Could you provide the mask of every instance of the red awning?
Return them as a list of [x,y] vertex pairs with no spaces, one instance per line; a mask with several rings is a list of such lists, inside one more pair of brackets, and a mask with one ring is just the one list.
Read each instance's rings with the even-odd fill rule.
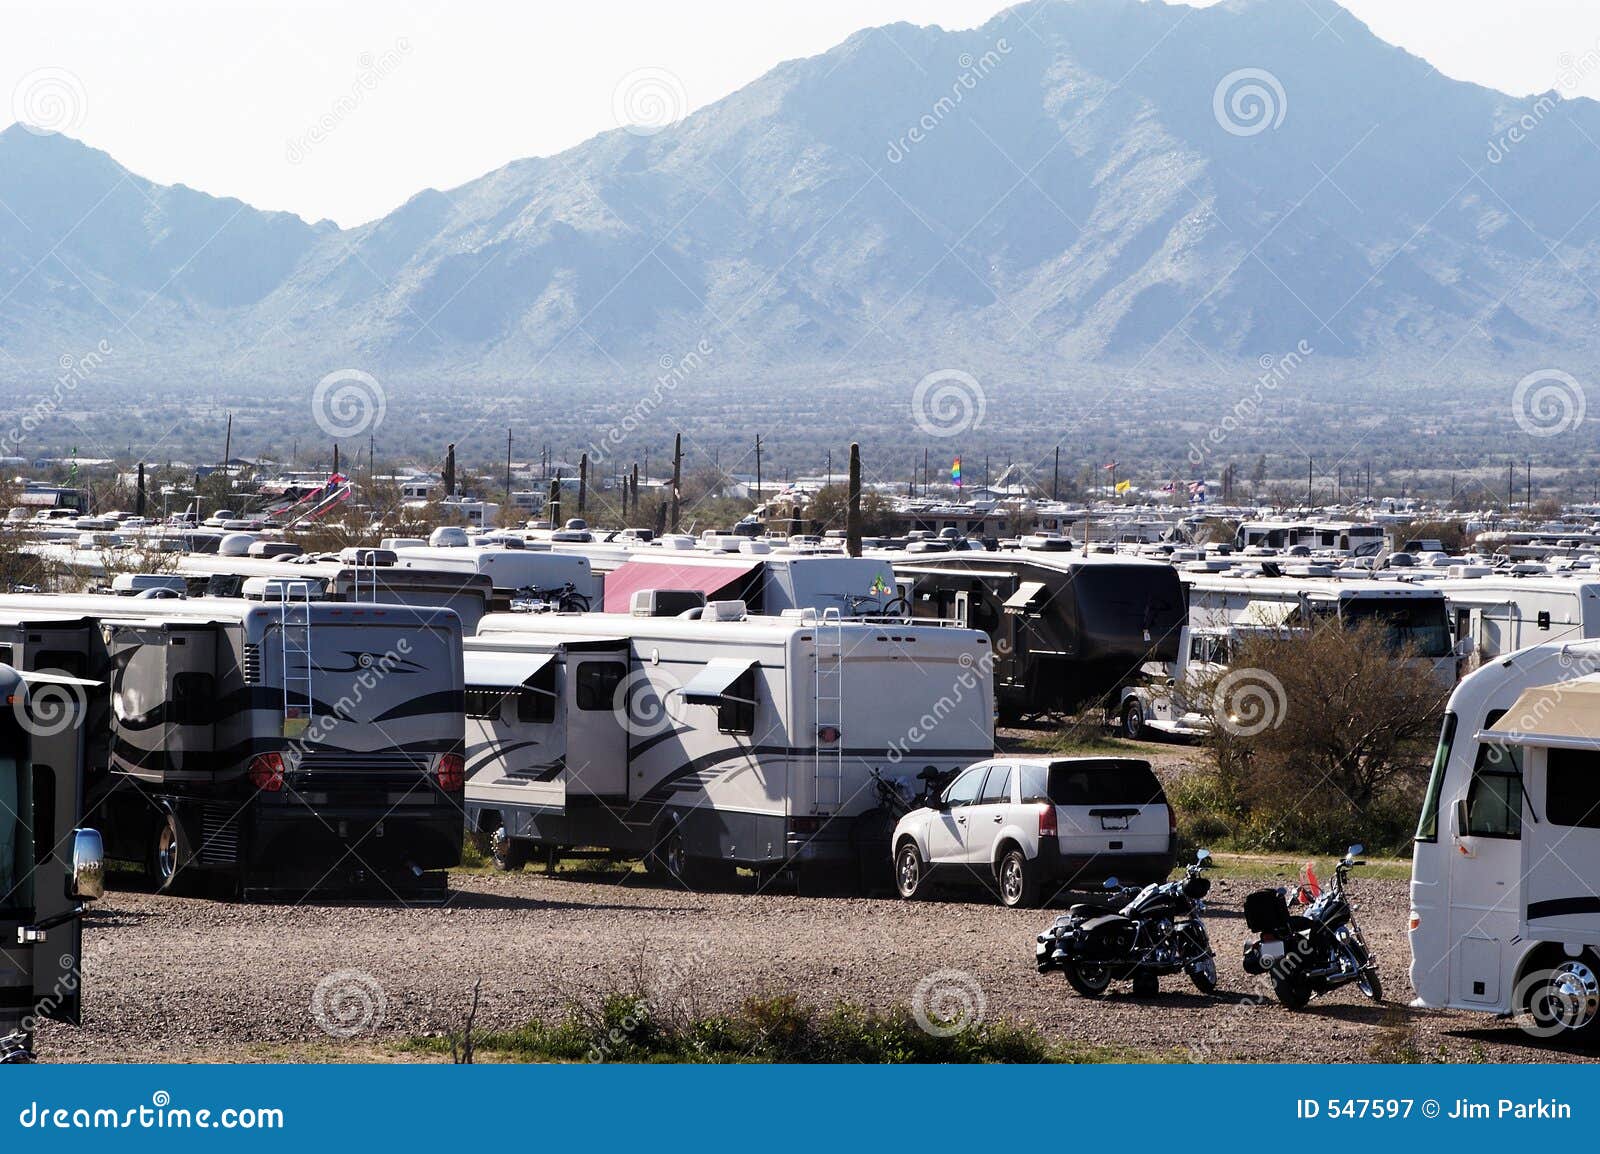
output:
[[704,593],[708,600],[717,600],[717,594],[745,577],[761,563],[754,561],[723,565],[668,563],[636,560],[623,563],[604,577],[604,611],[608,613],[630,613],[633,594],[640,590],[690,590]]

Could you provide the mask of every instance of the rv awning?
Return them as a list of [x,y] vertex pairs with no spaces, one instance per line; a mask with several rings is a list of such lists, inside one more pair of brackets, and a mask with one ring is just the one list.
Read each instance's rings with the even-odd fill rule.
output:
[[1237,620],[1241,624],[1274,627],[1283,626],[1295,618],[1299,612],[1300,605],[1296,602],[1261,600],[1250,600]]
[[640,590],[688,590],[704,593],[709,601],[715,599],[714,595],[747,575],[761,563],[757,560],[723,565],[680,564],[639,561],[627,561],[604,576],[604,612],[625,614],[631,612],[633,593]]
[[556,658],[553,653],[531,654],[489,653],[469,651],[464,654],[464,682],[467,687],[478,688],[511,689],[526,685],[537,674]]
[[751,660],[739,658],[713,659],[684,686],[683,698],[687,704],[719,705],[724,699],[729,697],[729,692],[738,679],[757,663]]
[[1022,582],[1017,590],[1004,602],[1003,609],[1020,613],[1037,612],[1048,598],[1047,587],[1043,582]]
[[1510,709],[1494,724],[1480,734],[1480,738],[1502,744],[1583,748],[1600,748],[1600,682],[1585,679],[1532,688],[1524,691]]

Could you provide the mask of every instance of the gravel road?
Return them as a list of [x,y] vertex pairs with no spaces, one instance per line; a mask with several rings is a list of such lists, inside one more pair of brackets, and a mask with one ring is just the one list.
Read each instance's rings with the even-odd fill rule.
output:
[[[986,1017],[1034,1024],[1053,1038],[1150,1051],[1182,1050],[1212,1060],[1550,1060],[1566,1057],[1487,1017],[1408,1010],[1405,883],[1357,877],[1351,887],[1393,1003],[1374,1007],[1349,986],[1292,1015],[1273,1003],[1240,1005],[1262,992],[1237,966],[1246,931],[1238,908],[1253,879],[1217,877],[1209,919],[1222,981],[1217,997],[1200,997],[1183,977],[1164,979],[1160,998],[1140,1003],[1124,991],[1096,1001],[1075,996],[1059,975],[1041,976],[1031,966],[1032,937],[1051,915],[970,901],[804,898],[788,893],[685,893],[630,875],[621,880],[528,872],[516,875],[457,874],[446,906],[242,905],[115,890],[94,907],[86,934],[86,1028],[45,1027],[39,1044],[44,1060],[123,1061],[383,1058],[408,1036],[459,1027],[475,979],[483,978],[479,1027],[497,1028],[561,1015],[574,999],[643,983],[657,997],[675,997],[697,1012],[732,1006],[750,994],[792,992],[822,1006],[841,998],[882,1008],[911,1003],[919,984],[934,975],[958,997],[980,991]],[[334,1030],[356,1026],[350,1039],[332,1036],[318,1024],[319,1014]]]

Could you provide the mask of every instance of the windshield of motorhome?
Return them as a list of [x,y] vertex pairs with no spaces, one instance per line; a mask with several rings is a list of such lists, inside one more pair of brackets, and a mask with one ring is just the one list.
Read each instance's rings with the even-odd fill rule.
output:
[[0,910],[31,908],[32,844],[30,825],[25,817],[32,809],[27,768],[11,757],[0,757]]
[[1430,598],[1404,599],[1351,598],[1345,601],[1342,610],[1342,620],[1347,626],[1371,620],[1382,623],[1385,627],[1390,645],[1396,648],[1412,646],[1423,656],[1433,658],[1445,656],[1452,651],[1444,599]]

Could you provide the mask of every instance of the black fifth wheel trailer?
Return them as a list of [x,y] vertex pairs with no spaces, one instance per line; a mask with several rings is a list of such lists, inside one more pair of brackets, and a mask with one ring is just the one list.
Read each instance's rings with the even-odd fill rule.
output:
[[288,587],[280,601],[89,596],[0,596],[0,662],[101,681],[87,696],[87,801],[103,831],[108,857],[144,865],[160,890],[180,891],[210,875],[246,894],[363,888],[391,897],[437,892],[445,869],[459,863],[461,853],[464,715],[460,623],[451,610],[308,600],[307,590]]
[[1023,549],[1003,552],[956,551],[948,553],[896,555],[894,571],[911,604],[914,618],[938,619],[987,632],[995,649],[995,696],[1002,720],[1049,712],[1070,712],[1101,698],[1115,702],[1121,685],[1137,677],[1143,663],[1176,661],[1188,603],[1176,570],[1166,562],[1114,554]]
[[24,673],[0,664],[0,1065],[31,1061],[36,1027],[43,1018],[81,1026],[81,917],[85,903],[102,895],[104,874],[101,838],[94,830],[77,828],[83,816],[85,694],[94,684],[66,677]]

